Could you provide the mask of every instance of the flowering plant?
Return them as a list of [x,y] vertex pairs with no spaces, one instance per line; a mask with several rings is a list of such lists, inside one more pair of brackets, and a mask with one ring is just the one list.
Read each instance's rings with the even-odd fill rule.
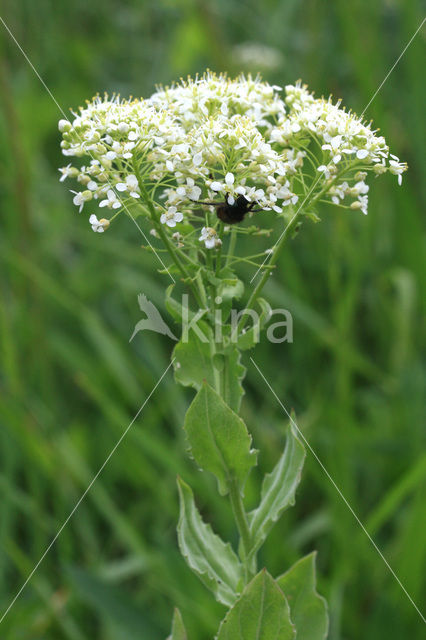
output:
[[[59,121],[64,155],[85,160],[60,169],[62,179],[75,177],[81,186],[72,199],[80,211],[94,204],[110,212],[110,217],[98,219],[93,212],[88,219],[94,232],[104,232],[122,212],[136,223],[139,216],[147,223],[157,248],[148,242],[151,251],[167,251],[172,263],[164,271],[178,277],[192,295],[191,318],[198,320],[203,332],[193,330],[174,347],[173,360],[176,381],[197,391],[184,421],[191,454],[198,466],[216,475],[220,495],[229,495],[240,538],[238,554],[200,518],[190,487],[179,478],[180,512],[178,535],[180,550],[191,568],[229,611],[218,629],[217,640],[275,639],[320,640],[326,637],[328,624],[325,602],[315,591],[315,558],[311,553],[278,578],[257,569],[257,554],[281,513],[293,504],[306,453],[293,419],[288,431],[285,449],[274,470],[264,478],[258,507],[247,514],[244,503],[244,484],[258,457],[240,413],[245,369],[241,363],[242,351],[252,348],[270,313],[269,304],[259,296],[286,242],[303,219],[318,220],[316,205],[324,201],[344,209],[367,213],[369,187],[366,181],[369,172],[376,176],[389,172],[397,176],[400,184],[406,165],[390,153],[384,138],[358,117],[330,100],[315,98],[301,82],[286,87],[283,96],[280,88],[250,77],[229,78],[208,73],[202,77],[158,90],[149,99],[129,100],[97,96],[69,120]],[[265,253],[241,255],[238,236],[270,234],[261,222],[265,211],[280,235],[272,248]],[[253,263],[261,274],[236,325],[229,320],[232,301],[241,298],[245,288],[236,271],[239,262]],[[166,292],[166,306],[175,320],[181,320],[184,310],[174,294],[174,284]],[[175,613],[171,639],[187,638],[180,612]],[[247,315],[257,305],[260,310],[256,323],[246,330]],[[218,337],[216,329],[218,316],[222,327]]]

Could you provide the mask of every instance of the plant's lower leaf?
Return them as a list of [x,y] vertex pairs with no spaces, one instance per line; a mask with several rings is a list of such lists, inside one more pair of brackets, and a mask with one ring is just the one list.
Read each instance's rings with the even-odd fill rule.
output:
[[327,637],[328,629],[328,623],[327,602],[316,591],[316,582],[315,553],[311,553],[294,564],[287,572],[277,579],[278,584],[285,594],[290,607],[291,617],[296,627],[297,635],[297,640],[323,640]]
[[295,630],[290,618],[290,610],[284,594],[272,577],[268,574],[266,570],[262,570],[247,586],[240,597],[228,613],[220,626],[216,640],[293,640],[295,636]]
[[217,600],[230,607],[236,599],[242,576],[242,568],[239,560],[229,543],[223,542],[221,538],[214,533],[209,525],[203,522],[195,504],[191,488],[178,477],[178,485],[180,500],[180,514],[178,526],[178,539],[181,552],[190,567],[214,594]]

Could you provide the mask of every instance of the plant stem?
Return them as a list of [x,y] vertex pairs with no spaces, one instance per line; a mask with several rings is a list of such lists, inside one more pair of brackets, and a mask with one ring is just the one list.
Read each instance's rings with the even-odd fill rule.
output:
[[[282,249],[288,238],[288,237],[296,225],[301,214],[300,208],[289,222],[281,236],[273,251],[273,253],[268,263],[268,267],[271,267],[275,265]],[[258,298],[271,273],[271,269],[266,269],[251,295],[247,303],[246,307],[248,310],[253,308],[254,304]],[[244,314],[240,321],[240,327],[237,328],[241,331],[243,329],[247,320],[247,314]]]
[[236,238],[236,230],[233,228],[231,231],[230,243],[229,244],[228,253],[226,261],[226,266],[228,266],[230,261],[233,256],[235,250]]
[[247,518],[242,499],[239,487],[234,478],[232,478],[229,483],[229,492],[230,500],[234,516],[241,539],[242,555],[241,559],[244,565],[245,577],[246,584],[254,574],[250,568],[248,560],[251,548],[251,540]]
[[[218,276],[221,268],[222,247],[222,243],[219,247],[217,254],[216,261],[216,268],[215,273],[216,277]],[[224,228],[223,222],[219,222],[218,234],[220,238],[223,234],[223,226]]]

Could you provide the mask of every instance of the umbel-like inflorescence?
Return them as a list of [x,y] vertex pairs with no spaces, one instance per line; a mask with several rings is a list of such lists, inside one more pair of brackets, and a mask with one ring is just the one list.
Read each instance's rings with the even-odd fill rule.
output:
[[324,200],[341,207],[367,213],[369,187],[366,182],[368,172],[378,175],[387,172],[397,175],[399,183],[407,166],[391,154],[384,138],[368,124],[330,99],[316,98],[300,83],[286,86],[282,97],[281,88],[250,77],[241,76],[234,80],[207,72],[203,77],[185,81],[167,88],[160,88],[148,99],[122,100],[117,96],[96,97],[71,120],[60,120],[59,127],[63,137],[62,145],[63,155],[83,159],[79,166],[69,165],[60,169],[61,179],[76,178],[81,187],[74,193],[73,202],[81,211],[87,203],[112,211],[108,219],[89,216],[93,231],[103,232],[123,209],[130,215],[148,214],[147,199],[155,205],[160,223],[172,240],[179,236],[180,246],[184,241],[193,246],[201,241],[208,250],[220,247],[220,223],[214,207],[203,203],[234,205],[242,195],[248,212],[258,222],[262,211],[273,211],[276,216],[288,219],[295,206],[311,214],[315,203]]

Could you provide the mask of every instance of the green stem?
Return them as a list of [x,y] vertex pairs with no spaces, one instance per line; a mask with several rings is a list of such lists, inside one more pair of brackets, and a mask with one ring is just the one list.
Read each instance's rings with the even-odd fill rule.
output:
[[[221,268],[222,256],[222,245],[221,243],[217,252],[216,263],[216,268],[215,273],[216,277],[218,276]],[[223,222],[220,222],[219,225],[218,232],[219,238],[221,238],[223,234],[223,226],[224,228]]]
[[229,244],[228,253],[226,261],[226,266],[228,266],[230,261],[234,254],[236,242],[236,231],[234,227],[231,231],[230,243]]
[[[234,517],[240,537],[241,549],[240,557],[244,567],[245,583],[247,584],[251,577],[255,576],[255,560],[250,559],[251,543],[251,539],[248,522],[239,486],[235,479],[232,476],[228,485],[231,505]],[[228,363],[228,356],[224,356],[225,360],[222,372],[213,366],[216,391],[227,404],[226,391],[226,371]],[[214,341],[214,335],[211,335],[210,343],[211,355],[212,359],[217,352],[216,345]],[[213,286],[212,297],[212,308],[215,309],[215,302],[216,290]]]
[[247,517],[244,507],[239,487],[233,477],[229,483],[229,493],[231,505],[241,540],[241,549],[242,547],[241,559],[244,565],[245,577],[247,583],[255,573],[250,567],[249,558],[251,547],[251,540]]
[[[298,210],[286,227],[274,249],[271,257],[268,263],[269,268],[265,270],[262,276],[251,295],[246,306],[248,310],[253,308],[255,303],[259,296],[271,273],[270,267],[275,265],[279,257],[280,253],[288,238],[298,221],[301,215],[301,210]],[[244,327],[247,320],[247,314],[244,314],[240,321],[240,325],[236,330],[241,331]]]
[[[299,207],[296,213],[291,219],[280,238],[273,251],[271,258],[268,263],[268,267],[273,267],[276,263],[279,257],[281,251],[291,233],[302,215],[302,207]],[[247,309],[252,309],[270,275],[270,269],[264,271],[263,275],[252,293],[246,306]],[[335,177],[330,181],[308,202],[306,206],[312,206],[313,203],[317,202],[326,191],[340,178],[345,175],[345,170],[333,176]],[[239,332],[243,329],[248,319],[248,315],[244,314],[241,319],[238,328]]]

